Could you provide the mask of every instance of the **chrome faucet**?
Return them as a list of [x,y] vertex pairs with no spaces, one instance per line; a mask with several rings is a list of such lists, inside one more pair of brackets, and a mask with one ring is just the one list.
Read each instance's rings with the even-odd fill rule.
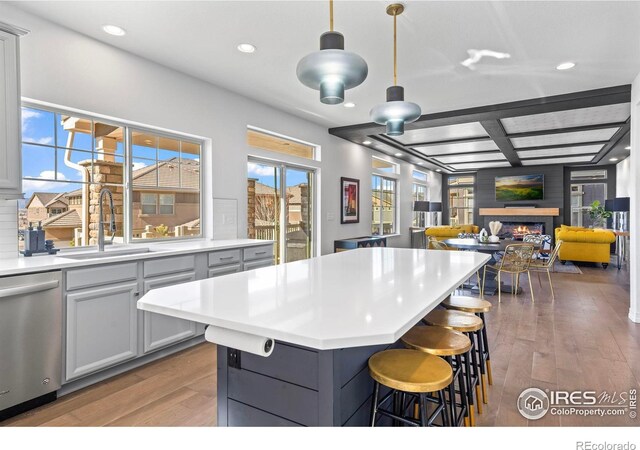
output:
[[109,200],[110,217],[109,224],[109,230],[111,233],[111,242],[112,244],[115,234],[116,230],[115,215],[113,199],[112,192],[106,188],[102,188],[99,195],[99,212],[98,235],[98,251],[103,253],[105,244],[104,239],[104,226],[107,222],[103,220],[103,199],[106,194]]

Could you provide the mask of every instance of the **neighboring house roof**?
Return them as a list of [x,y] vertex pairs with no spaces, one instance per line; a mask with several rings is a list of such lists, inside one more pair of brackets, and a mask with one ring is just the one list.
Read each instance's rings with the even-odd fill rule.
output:
[[189,228],[199,228],[200,226],[200,220],[199,218],[183,224],[178,226],[186,226]]
[[82,189],[78,189],[76,190],[64,193],[64,197],[68,198],[73,197],[82,196]]
[[193,160],[184,160],[180,163],[177,158],[172,158],[143,168],[135,170],[133,173],[134,184],[138,186],[147,186],[170,187],[190,189],[199,189],[200,175],[199,161]]
[[36,199],[44,206],[59,195],[58,193],[40,192],[34,192],[30,198],[27,202],[25,208],[29,208],[30,204]]
[[259,182],[255,182],[255,191],[256,195],[270,196],[274,196],[276,192],[275,188],[271,186],[269,186]]
[[42,226],[48,228],[76,228],[82,226],[82,221],[76,209],[72,209],[67,211],[48,218],[42,222]]
[[69,199],[65,198],[65,193],[60,193],[55,195],[55,197],[45,204],[45,207],[49,208],[56,204],[57,203],[62,203],[62,206],[67,206],[68,204],[68,200]]

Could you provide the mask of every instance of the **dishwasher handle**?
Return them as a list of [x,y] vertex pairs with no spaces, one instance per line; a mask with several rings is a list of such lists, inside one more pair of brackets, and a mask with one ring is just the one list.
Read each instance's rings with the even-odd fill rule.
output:
[[0,298],[4,298],[21,295],[29,294],[57,288],[60,284],[59,280],[53,280],[34,284],[18,286],[8,288],[0,289]]

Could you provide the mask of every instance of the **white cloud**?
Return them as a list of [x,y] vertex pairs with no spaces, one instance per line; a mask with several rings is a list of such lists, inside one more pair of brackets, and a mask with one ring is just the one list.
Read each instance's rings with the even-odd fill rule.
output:
[[24,139],[25,142],[31,143],[35,143],[45,145],[49,145],[53,143],[53,139],[52,137],[34,138],[33,138],[26,136]]
[[147,164],[140,162],[133,162],[132,165],[133,171],[141,169],[147,166]]
[[[45,192],[59,189],[61,186],[58,182],[54,181],[56,172],[48,170],[40,173],[37,179],[23,179],[23,190],[30,195],[32,193],[38,191],[43,191]],[[64,174],[60,172],[58,172],[57,180],[61,180],[63,181],[67,180]]]
[[272,167],[266,166],[261,165],[249,162],[248,165],[248,171],[249,175],[258,176],[274,176],[274,170]]

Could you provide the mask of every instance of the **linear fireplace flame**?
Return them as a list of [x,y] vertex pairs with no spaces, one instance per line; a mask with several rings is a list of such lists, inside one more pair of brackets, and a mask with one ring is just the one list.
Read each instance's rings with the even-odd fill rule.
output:
[[508,222],[504,222],[501,230],[501,234],[510,234],[513,238],[518,240],[522,240],[525,235],[534,234],[544,234],[544,223],[533,223],[525,222],[527,223]]

